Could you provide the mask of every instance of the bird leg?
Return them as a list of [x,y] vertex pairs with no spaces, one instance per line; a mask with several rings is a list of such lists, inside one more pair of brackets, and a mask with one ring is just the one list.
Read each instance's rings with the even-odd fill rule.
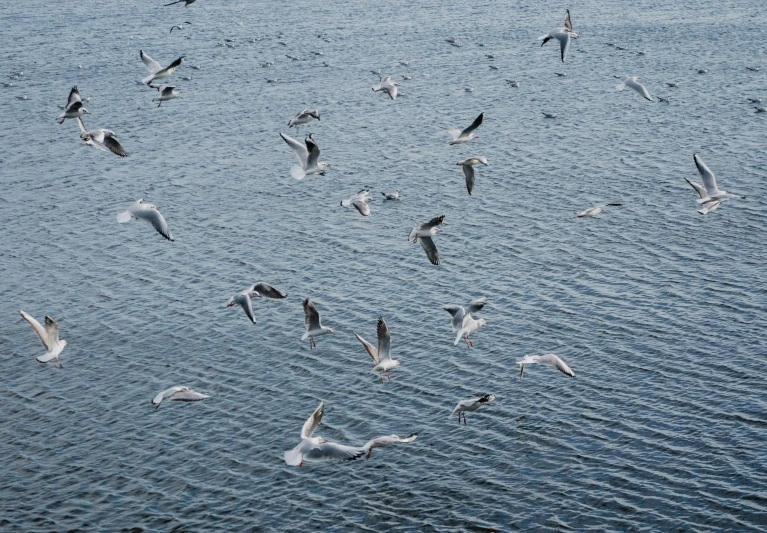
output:
[[369,460],[372,454],[372,449],[373,448],[369,449],[367,454],[366,456],[366,460]]
[[386,375],[389,380],[391,381],[391,378],[388,372],[385,372]]
[[470,347],[468,337],[469,336],[465,335],[463,337],[467,347],[468,348]]
[[466,419],[466,415],[464,411],[463,417],[464,421],[464,425],[468,424],[467,423]]
[[161,105],[162,101],[161,100],[158,104],[158,108],[162,106]]
[[379,376],[381,380],[382,383],[384,383],[384,378],[383,371]]

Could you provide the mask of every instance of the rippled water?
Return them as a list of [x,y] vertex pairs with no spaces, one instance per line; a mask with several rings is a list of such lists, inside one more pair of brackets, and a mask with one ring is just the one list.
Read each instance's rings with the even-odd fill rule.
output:
[[[560,23],[565,6],[551,2],[501,4],[494,2],[283,3],[201,0],[188,8],[152,2],[30,1],[0,9],[2,73],[23,70],[25,76],[0,91],[0,316],[4,377],[0,386],[0,529],[7,531],[579,531],[757,530],[767,528],[765,355],[766,115],[755,115],[746,97],[767,96],[767,63],[761,34],[767,18],[761,2],[701,2],[692,10],[668,0],[570,5],[579,38],[563,66],[554,42],[541,48],[534,39]],[[419,432],[416,443],[376,452],[370,461],[286,467],[281,453],[297,444],[301,425],[321,399],[327,404],[320,435],[356,445],[377,434]],[[305,107],[320,108],[322,120],[310,127],[331,166],[329,175],[296,182],[288,174],[294,158],[279,136],[292,114]],[[90,96],[88,126],[113,128],[132,157],[125,160],[82,146],[75,122],[54,123],[71,85]],[[749,196],[702,218],[684,177],[695,177],[692,152],[699,152],[726,189]],[[404,364],[385,385],[368,373],[371,363],[351,332],[373,339],[379,314],[391,326],[394,353]],[[140,48],[165,65],[183,53],[187,63],[172,78],[185,98],[154,108],[152,91],[134,82],[145,75]],[[487,326],[474,335],[475,349],[455,345],[444,303],[461,304],[478,295],[488,295]],[[33,361],[44,350],[17,310],[56,317],[68,342],[61,370]],[[140,196],[161,207],[177,240],[168,243],[144,223],[117,225],[113,216]],[[256,302],[257,326],[224,304],[231,295],[260,279],[288,291],[288,300]],[[445,213],[447,224],[436,240],[444,263],[434,268],[405,238],[411,226]],[[401,203],[373,203],[373,216],[365,219],[337,203],[364,186],[378,192],[402,188]],[[303,342],[302,298],[311,296],[337,335],[320,338],[314,352]],[[525,354],[553,351],[562,356],[578,374],[572,380],[544,366],[519,379],[514,361]],[[154,413],[149,400],[160,390],[180,382],[215,396],[199,404],[171,404]],[[460,426],[447,417],[457,400],[490,391],[498,400]],[[632,91],[616,92],[614,75],[638,74],[653,95],[671,95],[671,104],[644,101]],[[371,91],[377,67],[387,74],[411,74],[396,102]],[[467,196],[456,160],[486,154],[491,166],[479,168],[474,197]],[[482,111],[486,120],[469,146],[449,147],[444,129],[466,126]],[[596,220],[576,220],[576,212],[602,202],[625,202]],[[520,89],[508,87],[505,78],[520,78]],[[172,23],[193,22],[169,35]],[[235,49],[215,45],[234,38]]]

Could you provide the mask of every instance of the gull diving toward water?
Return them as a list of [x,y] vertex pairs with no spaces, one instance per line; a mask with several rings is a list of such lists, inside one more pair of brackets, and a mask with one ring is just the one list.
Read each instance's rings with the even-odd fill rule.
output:
[[246,315],[253,324],[256,324],[256,320],[252,306],[252,298],[259,297],[257,298],[266,297],[272,299],[284,299],[287,295],[268,284],[263,282],[259,282],[232,297],[227,303],[227,308],[233,307],[237,303],[244,311]]
[[157,394],[152,400],[151,403],[155,406],[155,410],[159,409],[162,400],[191,402],[200,401],[211,397],[209,396],[195,391],[185,386],[174,386]]
[[554,367],[561,372],[571,377],[575,377],[575,375],[571,368],[560,358],[556,355],[552,353],[541,355],[526,355],[523,359],[516,361],[520,366],[520,379],[523,375],[524,371],[526,365],[537,364],[542,364]]
[[284,459],[287,465],[300,467],[306,462],[336,461],[357,459],[366,453],[369,449],[353,447],[329,442],[319,436],[313,437],[314,432],[320,424],[324,413],[324,404],[322,401],[317,408],[302,426],[301,435],[301,442],[293,449],[284,453]]
[[481,164],[488,166],[487,158],[483,156],[475,156],[455,164],[462,167],[465,177],[466,187],[469,195],[471,195],[474,186],[475,176],[474,165]]
[[61,119],[58,124],[63,124],[64,120],[71,118],[78,118],[85,114],[91,114],[84,106],[78,90],[76,86],[71,89],[64,112],[56,119]]
[[[726,191],[718,189],[714,173],[706,166],[696,153],[694,155],[694,161],[702,179],[706,194],[697,200],[699,204],[706,205],[714,201],[721,201],[736,198],[746,199],[744,197],[729,193]],[[701,192],[697,187],[693,186],[698,192],[700,196]],[[709,208],[709,212],[713,210]],[[693,184],[688,180],[691,185]]]
[[32,327],[42,342],[46,349],[47,353],[35,359],[40,363],[44,363],[53,362],[54,366],[62,367],[59,357],[60,354],[67,345],[67,341],[59,338],[59,327],[55,320],[49,316],[45,316],[45,328],[34,318],[22,310],[19,311],[21,315]]
[[380,83],[376,86],[372,87],[372,90],[375,92],[385,91],[393,101],[397,97],[399,84],[395,82],[391,81],[390,76],[385,76],[380,78]]
[[370,216],[371,210],[367,202],[372,201],[372,196],[369,190],[365,189],[355,194],[350,198],[341,201],[340,206],[347,207],[353,205],[362,216]]
[[393,194],[383,193],[385,192],[380,193],[384,196],[384,201],[399,201],[399,199],[400,189],[395,189],[394,193]]
[[569,9],[566,12],[564,27],[558,28],[550,31],[545,35],[538,38],[543,41],[541,46],[542,46],[552,39],[558,40],[560,44],[561,60],[564,63],[568,54],[571,38],[577,39],[579,35],[573,32]]
[[453,345],[457,345],[461,338],[465,340],[467,347],[472,347],[473,343],[469,339],[469,334],[488,323],[483,317],[478,320],[473,319],[472,314],[478,312],[485,306],[487,299],[485,296],[471,301],[469,305],[465,307],[453,305],[447,305],[442,307],[452,315],[451,325],[453,331],[458,333]]
[[154,60],[141,50],[140,51],[140,55],[141,59],[150,73],[150,75],[143,79],[142,83],[149,85],[156,80],[168,78],[176,69],[180,67],[184,60],[185,55],[180,57],[166,68],[163,68],[158,62]]
[[450,145],[461,144],[468,142],[473,139],[479,137],[472,132],[482,124],[483,120],[483,113],[481,113],[473,122],[472,124],[463,130],[451,129],[448,132],[452,138]]
[[310,342],[310,349],[316,348],[316,343],[313,337],[329,334],[333,334],[335,333],[333,329],[321,325],[321,315],[309,298],[303,301],[303,306],[305,314],[305,323],[306,331],[301,338],[301,342],[309,338]]
[[616,85],[617,90],[621,91],[627,87],[632,89],[651,102],[653,100],[651,96],[645,86],[638,82],[639,78],[638,76],[624,76],[622,77],[614,76],[622,81],[620,84]]
[[81,130],[81,137],[85,142],[85,144],[104,151],[110,151],[115,154],[122,157],[128,157],[128,154],[116,138],[116,134],[111,130],[103,129],[99,129],[91,131],[87,131],[81,117],[78,117],[78,123]]
[[292,148],[300,164],[290,168],[290,172],[292,177],[298,180],[303,179],[306,175],[319,174],[324,176],[326,169],[330,166],[328,163],[319,161],[320,151],[319,147],[314,141],[312,136],[307,137],[303,144],[288,136],[280,133],[281,138]]
[[383,436],[372,439],[362,447],[367,450],[366,460],[370,459],[373,449],[388,447],[396,443],[401,443],[408,444],[414,441],[418,435],[416,432],[402,439],[396,435]]
[[388,327],[383,318],[379,316],[377,326],[378,349],[359,335],[355,333],[355,337],[364,347],[373,360],[375,364],[370,373],[378,372],[382,383],[384,382],[384,375],[390,380],[389,370],[401,364],[398,360],[391,359],[391,335]]
[[610,206],[622,206],[625,204],[612,203],[608,204],[605,204],[587,209],[581,212],[576,216],[579,218],[586,218],[595,217],[599,214],[603,212],[605,207]]
[[172,26],[169,33],[173,33],[171,32],[175,29],[182,30],[184,29],[184,24],[192,25],[191,24],[193,23],[186,21],[183,23]]
[[158,102],[158,108],[161,106],[162,102],[167,101],[178,98],[183,98],[183,96],[175,90],[175,86],[168,86],[164,85],[156,86],[148,85],[151,87],[157,89],[160,94],[160,96],[151,100],[154,102]]
[[144,203],[143,199],[139,199],[125,211],[117,214],[116,218],[118,223],[122,224],[130,222],[133,218],[149,222],[157,232],[170,241],[175,241],[163,216],[157,207],[149,203]]
[[466,412],[472,412],[477,410],[493,401],[496,397],[492,394],[485,394],[479,397],[459,401],[459,402],[451,413],[449,418],[458,413],[458,423],[461,424],[461,415],[463,414],[464,425],[466,425]]
[[318,110],[314,110],[304,109],[298,113],[289,121],[288,126],[289,128],[309,123],[314,119],[320,120],[320,115]]
[[420,239],[422,247],[426,253],[428,260],[434,265],[440,265],[440,259],[438,251],[434,243],[433,238],[440,229],[446,215],[442,215],[431,220],[417,227],[412,228],[408,236],[408,241],[415,243]]

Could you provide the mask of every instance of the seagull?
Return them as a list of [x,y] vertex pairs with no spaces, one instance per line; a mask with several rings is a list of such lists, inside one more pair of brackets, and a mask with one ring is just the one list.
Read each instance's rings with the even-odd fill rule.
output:
[[571,38],[577,39],[579,35],[573,32],[569,9],[566,12],[564,27],[558,28],[550,31],[545,35],[538,38],[543,41],[541,46],[545,45],[550,39],[556,39],[560,42],[561,55],[561,59],[564,64],[568,53]]
[[468,86],[464,88],[465,92],[473,93],[472,92],[474,91],[474,87],[472,86]]
[[757,104],[762,102],[764,100],[760,97],[755,97],[757,98],[747,98],[748,102]]
[[452,317],[451,325],[453,332],[458,332],[462,327],[464,317],[480,311],[486,303],[487,299],[486,297],[481,297],[471,301],[469,305],[465,307],[454,305],[447,305],[442,308],[449,312]]
[[116,215],[117,222],[121,224],[130,222],[133,218],[147,221],[152,225],[157,232],[170,241],[175,241],[164,218],[157,207],[149,203],[144,203],[144,199],[139,199],[125,211]]
[[557,113],[550,113],[544,112],[542,111],[543,116],[548,119],[553,119],[557,117]]
[[646,99],[652,101],[652,98],[645,86],[638,82],[639,78],[638,76],[624,76],[622,77],[614,76],[622,81],[620,84],[616,85],[616,87],[620,92],[627,87],[629,87],[638,93]]
[[64,120],[68,118],[78,118],[85,114],[90,114],[90,112],[84,107],[78,90],[76,86],[71,89],[64,112],[56,119],[61,119],[59,124],[63,124]]
[[433,241],[433,237],[439,230],[444,221],[445,215],[434,218],[428,222],[422,224],[417,228],[415,227],[411,229],[408,237],[408,241],[417,242],[420,237],[422,247],[426,253],[428,260],[434,265],[440,265],[440,259],[438,251]]
[[314,432],[320,424],[324,411],[324,405],[322,401],[317,408],[303,425],[301,432],[301,442],[293,449],[284,453],[284,459],[287,465],[300,467],[306,462],[314,462],[358,459],[370,449],[353,447],[329,442],[320,436],[312,437]]
[[193,23],[186,21],[182,24],[180,24],[172,26],[170,30],[170,34],[175,29],[183,30],[184,28],[183,24],[187,24],[191,25]]
[[81,137],[87,145],[106,151],[107,150],[121,157],[128,157],[128,154],[116,138],[115,131],[104,129],[99,129],[88,132],[81,118],[77,117],[78,123],[81,130]]
[[192,75],[191,74],[187,76],[183,76],[181,79],[184,81],[192,81],[193,79]]
[[640,55],[647,55],[647,50],[640,50],[642,51],[637,51],[637,54]]
[[195,70],[199,70],[203,68],[199,65],[190,65],[190,69],[191,68]]
[[666,85],[670,88],[679,88],[679,82],[665,82]]
[[452,138],[450,145],[461,144],[468,142],[473,139],[479,137],[472,132],[481,125],[483,121],[483,113],[481,113],[470,126],[461,131],[456,129],[447,130]]
[[227,308],[233,307],[236,304],[241,306],[247,316],[253,324],[256,324],[256,319],[252,307],[252,298],[256,297],[260,298],[264,296],[271,299],[284,299],[287,295],[279,290],[264,282],[258,282],[232,297],[227,303]]
[[708,68],[705,68],[701,69],[697,69],[697,73],[702,74],[708,73]]
[[154,60],[141,50],[140,51],[140,55],[141,59],[150,73],[150,75],[142,80],[142,83],[149,85],[152,82],[157,79],[164,79],[169,77],[176,69],[180,67],[184,60],[185,55],[180,57],[167,67],[163,69],[161,65],[156,61]]
[[491,53],[487,54],[485,54],[485,57],[492,60],[493,59],[495,58],[495,54]]
[[750,71],[756,72],[760,71],[760,66],[753,67],[747,66],[745,68]]
[[475,156],[455,164],[462,167],[465,176],[466,186],[469,195],[471,195],[474,186],[475,176],[474,165],[480,164],[489,165],[486,156]]
[[27,94],[25,92],[23,96],[17,96],[16,98],[20,100],[28,100],[29,98]]
[[595,217],[599,214],[603,212],[605,207],[610,206],[622,206],[625,204],[612,203],[608,203],[610,204],[605,204],[587,209],[581,212],[576,216],[579,218],[586,218]]
[[377,324],[378,349],[359,335],[355,333],[355,337],[364,347],[373,360],[375,364],[370,373],[378,372],[382,383],[384,382],[384,375],[390,380],[389,370],[397,366],[401,365],[400,361],[392,359],[391,354],[391,335],[388,327],[383,318],[379,316]]
[[571,377],[575,377],[575,375],[571,368],[560,358],[556,355],[552,353],[541,355],[526,355],[523,359],[516,361],[520,366],[520,379],[523,375],[524,371],[526,365],[535,364],[543,364],[551,366],[563,373]]
[[409,66],[409,60],[404,60],[406,61],[399,61],[399,65],[402,66]]
[[662,103],[670,103],[670,97],[657,96],[658,100],[658,101]]
[[460,425],[461,419],[461,414],[463,414],[464,424],[466,426],[466,418],[465,411],[473,412],[493,401],[496,397],[492,394],[485,394],[479,397],[459,401],[459,402],[449,416],[451,417],[457,413],[458,415],[458,422]]
[[567,75],[566,71],[562,72],[555,72],[555,76],[556,75],[559,77],[566,77]]
[[519,88],[520,87],[520,83],[519,80],[510,80],[506,79],[507,83],[509,83],[511,87],[515,88]]
[[483,326],[487,324],[487,320],[483,318],[475,319],[470,314],[466,314],[463,319],[461,327],[457,334],[454,344],[456,346],[463,337],[468,349],[469,348],[473,347],[473,342],[469,339],[469,335]]
[[627,47],[619,46],[615,46],[616,50],[625,51],[629,49]]
[[36,358],[37,361],[41,363],[53,362],[54,366],[62,367],[59,356],[67,344],[67,340],[59,339],[59,327],[55,320],[49,316],[45,316],[45,328],[34,318],[22,310],[19,311],[21,315],[32,327],[40,339],[47,350],[46,354]]
[[261,63],[261,66],[265,68],[268,68],[274,65],[274,60],[270,60],[263,63]]
[[385,91],[393,101],[397,97],[399,84],[395,82],[392,82],[390,76],[385,76],[380,78],[380,83],[376,86],[372,87],[372,90],[375,92]]
[[[712,199],[704,204],[702,208],[697,211],[702,215],[704,215],[714,211],[721,205],[722,201],[716,199]],[[706,189],[701,185],[685,177],[685,179],[688,183],[698,194],[700,199],[706,199],[708,196]]]
[[760,113],[767,112],[767,106],[759,107],[755,106],[754,108],[756,113]]
[[401,438],[396,435],[383,436],[372,439],[365,444],[362,448],[367,450],[366,459],[370,459],[373,449],[388,447],[396,443],[403,443],[408,444],[414,441],[418,435],[416,432],[404,438]]
[[489,69],[494,70],[499,70],[499,67],[495,65],[488,65]]
[[367,202],[372,200],[372,196],[368,189],[361,190],[350,198],[341,201],[340,206],[347,207],[352,204],[362,216],[370,216],[371,212],[370,207]]
[[384,201],[399,201],[399,197],[400,189],[395,189],[394,193],[393,194],[383,193],[385,192],[380,193],[384,196]]
[[165,5],[163,6],[168,6],[176,4],[181,2],[185,2],[185,7],[187,7],[191,4],[195,2],[197,0],[177,0],[175,1]]
[[160,405],[163,400],[193,402],[203,400],[209,398],[210,396],[195,391],[185,386],[174,386],[157,394],[153,399],[151,403],[155,406],[155,410],[159,409]]
[[150,85],[150,87],[157,89],[161,93],[159,97],[152,99],[153,102],[158,102],[158,108],[160,107],[163,101],[167,101],[178,98],[183,98],[183,96],[175,90],[175,86],[165,86],[167,85],[154,86]]
[[300,164],[291,167],[290,172],[292,177],[298,180],[303,179],[306,175],[319,174],[325,176],[325,171],[331,164],[319,160],[320,150],[311,135],[305,139],[303,144],[288,136],[280,133],[281,138],[293,149]]
[[320,120],[320,115],[318,110],[304,109],[298,113],[289,121],[288,126],[290,128],[294,126],[302,125],[310,122],[315,119]]
[[314,341],[314,337],[326,334],[335,334],[334,330],[330,328],[321,325],[321,315],[309,298],[303,301],[303,306],[305,314],[305,321],[306,331],[301,338],[301,342],[309,338],[310,342],[310,349],[316,348],[316,342]]
[[733,198],[739,198],[746,199],[743,197],[729,193],[723,190],[718,189],[714,173],[706,166],[696,153],[694,156],[694,161],[701,177],[706,191],[706,197],[699,198],[698,203],[702,204],[706,204],[713,200],[725,200]]

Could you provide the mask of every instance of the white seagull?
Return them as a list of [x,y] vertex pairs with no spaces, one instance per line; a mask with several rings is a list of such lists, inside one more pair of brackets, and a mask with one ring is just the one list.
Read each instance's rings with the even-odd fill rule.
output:
[[[704,215],[714,211],[721,205],[721,200],[714,199],[710,199],[707,203],[704,204],[702,208],[696,211],[702,215]],[[685,179],[690,185],[698,194],[700,199],[704,199],[708,198],[708,194],[705,187],[685,177]]]
[[457,345],[462,337],[466,343],[468,349],[469,348],[473,347],[473,342],[469,339],[469,335],[483,326],[487,324],[487,320],[483,318],[475,319],[469,314],[467,314],[462,321],[461,329],[457,333],[454,345]]
[[460,339],[464,338],[468,347],[474,346],[468,338],[469,334],[488,323],[485,319],[474,320],[472,314],[478,312],[486,305],[487,297],[481,297],[471,301],[469,305],[465,307],[454,305],[447,305],[442,307],[452,315],[451,326],[454,332],[458,332],[454,345],[457,345]]
[[142,80],[142,83],[149,85],[155,80],[168,78],[176,69],[180,67],[184,60],[185,56],[181,56],[167,67],[163,68],[158,62],[154,60],[141,50],[140,51],[140,55],[141,59],[150,73],[150,75]]
[[263,282],[258,282],[232,297],[227,303],[227,308],[233,307],[236,304],[240,306],[253,324],[256,324],[256,320],[252,306],[252,298],[259,297],[257,298],[266,297],[272,299],[284,299],[287,295],[268,284]]
[[698,203],[705,204],[715,200],[725,200],[733,198],[739,198],[746,199],[743,197],[729,193],[723,190],[718,189],[714,173],[706,166],[696,153],[694,155],[694,161],[701,177],[706,191],[706,197],[699,198]]
[[394,193],[390,194],[382,192],[381,194],[384,196],[384,200],[387,201],[399,201],[399,199],[400,189],[395,189]]
[[183,23],[172,26],[169,33],[173,33],[171,32],[175,29],[183,30],[184,28],[184,24],[188,24],[190,25],[193,23],[186,21]]
[[373,200],[369,190],[364,189],[356,193],[351,198],[340,201],[340,206],[347,207],[353,205],[362,216],[371,216],[371,209],[367,202]]
[[84,106],[78,90],[76,86],[71,89],[64,112],[57,119],[61,119],[58,124],[63,124],[64,120],[74,118],[78,118],[85,114],[91,114]]
[[539,38],[542,42],[542,46],[552,39],[558,40],[560,44],[561,58],[562,62],[564,63],[568,54],[571,38],[577,39],[579,35],[573,32],[569,9],[566,12],[564,27],[554,29]]
[[185,386],[174,386],[157,394],[153,399],[151,403],[155,406],[156,411],[159,407],[163,400],[178,401],[190,402],[199,401],[209,398],[210,396],[195,391]]
[[304,109],[298,113],[289,121],[288,125],[289,129],[290,127],[302,125],[310,122],[314,119],[320,120],[320,115],[318,110],[314,110]]
[[605,207],[612,206],[622,206],[625,204],[612,203],[608,203],[610,204],[605,204],[587,209],[577,214],[577,218],[586,218],[595,217],[599,214],[603,212]]
[[161,106],[162,102],[167,101],[178,98],[184,98],[175,90],[175,86],[165,86],[167,85],[154,86],[150,85],[150,87],[157,89],[160,94],[160,96],[151,100],[154,102],[158,102],[158,108]]
[[462,166],[463,172],[465,176],[466,186],[469,195],[471,195],[474,186],[475,178],[475,172],[473,166],[479,164],[483,164],[487,167],[488,163],[486,156],[475,156],[455,164],[458,166]]
[[466,416],[465,412],[473,412],[493,401],[496,397],[492,394],[486,394],[479,397],[459,401],[455,408],[451,413],[449,418],[458,413],[458,422],[460,425],[461,419],[461,414],[463,414],[464,425],[466,425]]
[[415,243],[420,239],[422,247],[426,253],[428,260],[434,265],[440,265],[440,259],[438,251],[434,243],[433,238],[439,230],[444,221],[445,215],[433,218],[429,221],[411,229],[408,236],[408,241]]
[[59,338],[59,327],[55,320],[49,316],[45,316],[45,328],[34,318],[22,310],[19,311],[21,315],[32,327],[40,339],[47,350],[46,354],[35,358],[39,363],[47,363],[53,361],[53,365],[62,368],[59,356],[62,351],[67,345],[67,341]]
[[575,375],[571,368],[560,358],[556,355],[552,353],[539,355],[524,355],[526,356],[516,362],[520,365],[520,379],[523,375],[524,371],[526,365],[537,364],[542,364],[554,367],[561,372],[571,377],[575,377]]
[[418,435],[416,432],[404,438],[401,438],[394,434],[393,435],[383,436],[372,439],[363,446],[363,449],[367,450],[366,459],[370,459],[373,449],[388,447],[396,443],[401,443],[408,444],[414,441]]
[[125,211],[117,214],[116,218],[118,223],[122,224],[130,222],[133,218],[147,221],[152,225],[157,232],[170,241],[175,241],[163,216],[157,207],[149,203],[145,203],[143,199],[139,199]]
[[115,154],[122,157],[128,157],[128,154],[116,138],[116,134],[111,130],[103,129],[99,129],[91,131],[87,131],[81,117],[77,117],[78,123],[81,130],[81,137],[85,142],[85,144],[104,151],[110,151]]
[[298,180],[302,180],[305,176],[315,174],[325,175],[325,171],[331,164],[319,161],[320,151],[319,147],[314,141],[311,135],[307,138],[303,144],[288,136],[280,133],[281,138],[292,148],[300,164],[291,167],[290,172],[292,177]]
[[309,298],[303,301],[303,306],[305,314],[305,323],[306,331],[301,338],[301,342],[309,338],[310,342],[310,349],[316,348],[316,343],[313,337],[329,334],[333,334],[335,333],[333,329],[321,325],[321,315]]
[[452,138],[450,145],[461,144],[468,142],[473,139],[479,137],[472,132],[481,125],[483,121],[483,113],[481,113],[473,122],[472,124],[463,130],[451,129],[448,132]]
[[383,318],[379,316],[377,326],[378,348],[375,347],[359,335],[355,333],[355,337],[364,347],[373,360],[375,364],[370,373],[378,372],[382,383],[384,382],[384,375],[390,380],[392,379],[387,371],[400,365],[400,361],[392,359],[391,354],[391,335],[388,327]]
[[369,450],[365,448],[359,448],[328,442],[323,438],[318,436],[314,437],[312,435],[321,422],[324,410],[324,404],[322,401],[318,407],[306,421],[303,425],[301,432],[301,442],[293,449],[284,453],[284,459],[287,465],[300,467],[306,462],[314,462],[344,460],[351,460],[359,458]]
[[380,83],[376,86],[372,87],[372,90],[375,92],[385,91],[393,101],[397,97],[399,84],[391,80],[390,76],[385,76],[380,78]]
[[627,87],[632,89],[649,101],[653,100],[651,96],[645,86],[638,82],[639,78],[638,76],[624,76],[622,77],[614,76],[622,81],[620,84],[616,85],[616,87],[620,92]]

